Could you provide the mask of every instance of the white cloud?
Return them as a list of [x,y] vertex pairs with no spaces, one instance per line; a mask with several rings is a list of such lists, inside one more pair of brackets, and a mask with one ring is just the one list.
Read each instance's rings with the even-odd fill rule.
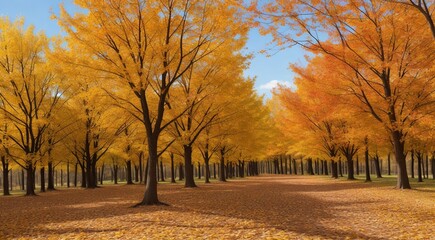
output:
[[287,87],[293,87],[293,84],[291,82],[279,80],[272,80],[264,84],[259,86],[259,89],[264,90],[271,90],[279,86],[278,85],[278,84]]

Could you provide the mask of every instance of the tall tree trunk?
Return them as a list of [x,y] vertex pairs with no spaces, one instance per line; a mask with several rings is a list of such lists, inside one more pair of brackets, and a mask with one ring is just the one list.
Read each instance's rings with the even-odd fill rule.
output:
[[78,163],[75,164],[74,173],[74,187],[77,187],[77,183],[78,171]]
[[309,175],[314,175],[313,162],[314,161],[310,158],[308,158],[307,163],[307,171]]
[[27,172],[26,181],[26,196],[31,196],[36,195],[34,190],[35,184],[34,180],[35,182],[34,172],[35,170],[32,163],[28,162],[26,165],[26,174]]
[[340,175],[340,177],[343,177],[343,168],[341,164],[341,159],[339,159],[338,162],[338,171]]
[[172,153],[170,153],[171,167],[171,183],[176,183],[175,178],[175,173],[174,158],[174,154]]
[[284,174],[287,174],[288,172],[288,160],[286,156],[284,156]]
[[67,165],[67,187],[70,188],[70,164],[68,160]]
[[144,153],[141,151],[138,158],[139,158],[139,173],[140,183],[142,183],[144,178],[143,177],[143,157]]
[[297,165],[295,157],[293,160],[293,164],[294,174],[297,175]]
[[146,186],[145,190],[144,197],[140,205],[156,205],[163,204],[158,200],[157,189],[157,174],[156,170],[158,161],[158,148],[157,150],[158,137],[154,136],[155,137],[148,137],[148,151],[149,157],[147,165],[148,170],[147,173],[147,177]]
[[127,177],[127,184],[129,185],[133,184],[132,177],[132,167],[131,160],[127,160],[126,163],[127,173],[126,171]]
[[164,170],[163,161],[161,158],[160,163],[160,178],[163,183],[165,181]]
[[103,185],[104,177],[104,170],[105,166],[103,162],[101,169],[100,176],[100,185]]
[[387,169],[388,173],[388,175],[391,175],[391,156],[390,151],[387,156],[387,166],[388,164],[387,168],[389,169]]
[[134,173],[135,182],[138,183],[139,181],[139,166],[136,166],[136,163],[134,166],[134,171],[135,175]]
[[184,156],[185,164],[184,162],[185,168],[185,187],[197,187],[194,180],[193,166],[192,161],[192,147],[189,145],[185,145],[183,146],[184,150]]
[[433,151],[431,160],[432,174],[432,179],[435,179],[435,152],[434,153]]
[[368,146],[366,143],[365,156],[365,166],[366,180],[364,181],[368,182],[371,182],[371,179],[369,165],[369,153]]
[[411,187],[409,183],[409,179],[407,174],[406,163],[406,157],[404,153],[404,149],[403,134],[402,134],[397,130],[393,132],[393,137],[392,137],[395,150],[395,155],[396,161],[398,168],[397,188],[402,189],[411,189]]
[[113,174],[114,184],[118,184],[118,169],[119,169],[118,165],[114,165],[113,168]]
[[81,169],[81,178],[82,176],[81,186],[82,188],[86,188],[87,186],[87,178],[86,169],[84,165],[80,165]]
[[46,191],[45,184],[45,167],[41,167],[40,172],[40,190],[41,192],[45,192]]
[[347,179],[350,180],[355,180],[354,173],[354,169],[352,156],[351,155],[347,155],[349,156],[346,156],[347,164],[348,174],[346,175],[348,175]]
[[412,148],[411,153],[411,177],[414,178],[415,178],[414,173],[414,151]]
[[301,158],[301,164],[300,162],[301,170],[301,175],[304,175],[304,171],[303,158]]
[[219,181],[224,182],[226,181],[225,172],[225,151],[226,150],[222,149],[220,151],[221,154],[220,159],[220,168],[219,177]]
[[333,178],[338,179],[338,163],[333,160],[331,160],[332,177]]
[[[7,161],[5,156],[1,156],[2,167],[3,171],[3,196],[10,195],[9,186],[9,175],[8,177],[9,171],[9,164]],[[12,186],[12,182],[11,180],[11,184]],[[12,177],[12,174],[11,175]]]
[[55,190],[54,183],[54,170],[53,163],[54,162],[50,161],[48,163],[48,183],[47,190]]
[[179,181],[182,181],[184,178],[184,173],[183,164],[181,163],[179,163]]
[[374,161],[376,172],[377,178],[382,178],[380,164],[380,160],[378,155],[377,152],[375,158],[374,156]]
[[359,175],[359,158],[360,157],[356,156],[356,175]]
[[209,161],[210,160],[208,155],[208,151],[207,150],[204,156],[205,168],[205,183],[210,183],[210,177],[211,177]]
[[422,175],[422,161],[423,156],[422,152],[418,151],[417,154],[417,166],[418,170],[417,168],[418,174],[418,182],[423,182]]

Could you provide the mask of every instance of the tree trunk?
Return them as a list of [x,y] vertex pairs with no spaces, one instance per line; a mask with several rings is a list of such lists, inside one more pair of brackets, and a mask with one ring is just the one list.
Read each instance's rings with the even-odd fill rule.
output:
[[374,161],[376,172],[377,178],[382,178],[380,164],[379,155],[378,157],[377,153],[374,159]]
[[48,163],[48,183],[47,190],[55,190],[54,183],[54,170],[53,163],[54,162],[50,161]]
[[74,187],[77,187],[77,183],[78,171],[78,163],[75,164],[74,173]]
[[[9,186],[9,175],[8,177],[9,171],[9,164],[6,160],[6,157],[4,156],[1,157],[3,172],[3,196],[10,195]],[[12,174],[11,175],[12,177]]]
[[353,163],[352,156],[346,156],[348,172],[348,175],[347,179],[350,180],[355,180],[354,173],[354,168]]
[[134,173],[135,182],[138,183],[139,181],[139,166],[136,166],[136,163],[134,166],[134,171],[135,175]]
[[332,178],[338,179],[338,163],[333,160],[331,160],[331,166],[332,174]]
[[314,161],[310,158],[308,158],[307,163],[307,171],[309,175],[314,175],[313,162]]
[[301,157],[301,164],[300,162],[301,170],[301,175],[304,175],[304,169],[303,160]]
[[158,150],[157,148],[158,138],[154,136],[155,137],[148,137],[148,151],[149,157],[147,165],[147,177],[145,190],[144,197],[140,205],[158,205],[163,204],[158,200],[157,189],[157,174],[156,169],[158,161]]
[[81,169],[81,174],[82,172],[81,176],[82,176],[81,186],[82,188],[86,188],[87,186],[87,180],[86,176],[87,176],[85,167],[84,165],[80,165]]
[[139,157],[139,173],[140,183],[144,182],[143,181],[143,154],[144,156],[143,152],[140,152],[138,159]]
[[32,196],[36,195],[34,189],[35,184],[34,179],[35,181],[34,174],[34,170],[35,170],[32,163],[27,163],[26,168],[26,174],[27,172],[26,181],[26,196]]
[[104,170],[105,166],[103,162],[101,169],[100,176],[100,185],[103,185],[104,177]]
[[293,159],[293,164],[294,174],[297,175],[297,166],[296,159]]
[[432,179],[435,179],[435,152],[434,153],[433,151],[431,160],[432,174]]
[[419,150],[417,153],[417,166],[418,170],[417,168],[418,174],[418,182],[423,182],[422,175],[422,161],[423,155]]
[[411,189],[411,186],[410,186],[406,168],[406,157],[404,153],[404,148],[403,135],[397,130],[392,133],[393,137],[392,137],[395,150],[395,156],[398,168],[397,188],[402,189]]
[[118,169],[119,169],[118,165],[114,165],[113,168],[113,174],[114,184],[118,184]]
[[343,177],[343,172],[342,163],[341,159],[339,159],[338,164],[340,177]]
[[210,183],[210,178],[211,174],[210,172],[209,157],[207,152],[207,156],[204,158],[205,166],[205,183]]
[[160,163],[160,178],[163,183],[165,181],[164,170],[163,161],[161,158]]
[[174,154],[172,153],[170,153],[171,165],[171,183],[176,183],[175,178],[175,173],[174,158]]
[[184,156],[185,164],[184,162],[185,168],[185,187],[197,187],[194,180],[193,166],[192,161],[192,147],[189,145],[184,145]]
[[184,173],[183,164],[181,163],[179,163],[179,181],[182,181],[184,178]]
[[127,184],[129,185],[133,184],[132,177],[132,167],[131,160],[127,160],[126,163],[127,171],[126,175],[127,173]]
[[388,173],[386,174],[391,175],[391,155],[392,154],[388,153],[387,158],[387,166],[388,170],[387,168]]
[[364,181],[368,182],[371,182],[371,179],[369,165],[369,152],[368,147],[366,144],[365,155],[365,166],[366,180]]
[[226,150],[222,149],[220,151],[221,154],[220,159],[220,166],[219,181],[224,182],[226,182],[225,171],[225,161],[224,154],[225,156],[225,151]]
[[46,191],[45,186],[45,167],[41,167],[40,172],[40,190],[41,192],[45,192]]
[[201,179],[201,166],[199,161],[198,163],[198,170],[197,168],[198,174],[198,179]]
[[356,175],[359,175],[360,172],[359,167],[359,156],[357,156],[356,159]]
[[411,153],[411,177],[414,178],[415,178],[414,173],[414,151],[412,148]]

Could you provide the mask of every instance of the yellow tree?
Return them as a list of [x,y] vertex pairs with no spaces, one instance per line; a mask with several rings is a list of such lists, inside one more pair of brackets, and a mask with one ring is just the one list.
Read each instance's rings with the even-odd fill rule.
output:
[[[168,96],[175,82],[189,70],[193,64],[201,59],[213,50],[213,41],[217,38],[224,36],[229,28],[235,25],[237,10],[229,5],[227,1],[199,1],[195,0],[142,1],[100,0],[96,1],[76,0],[75,3],[86,10],[85,13],[78,13],[73,16],[69,14],[62,8],[58,23],[68,32],[68,44],[79,45],[81,51],[89,54],[89,58],[81,60],[80,65],[101,71],[108,81],[112,81],[113,86],[108,90],[121,106],[127,105],[132,106],[134,110],[130,112],[133,116],[143,123],[146,130],[149,158],[148,178],[142,205],[160,204],[157,194],[157,188],[156,167],[158,159],[158,142],[161,132],[175,120],[183,111],[172,119],[165,120],[165,111],[168,107]],[[125,99],[116,95],[118,88],[128,88],[134,98]]]
[[[265,33],[270,32],[278,44],[298,44],[315,53],[321,53],[331,56],[336,63],[334,70],[347,72],[352,71],[351,75],[344,74],[337,84],[354,97],[352,103],[358,102],[380,125],[384,126],[389,135],[394,148],[395,156],[399,171],[397,188],[410,188],[406,167],[404,150],[406,137],[410,128],[419,120],[418,113],[433,109],[434,56],[433,54],[435,46],[430,32],[426,31],[424,18],[420,15],[416,16],[409,14],[409,8],[395,8],[394,4],[379,0],[373,1],[358,0],[350,1],[335,0],[327,1],[313,1],[306,0],[297,2],[289,1],[282,1],[269,3],[264,6],[264,11],[274,14],[261,15],[271,20],[272,24],[264,27]],[[292,31],[282,32],[283,28]]]
[[52,68],[45,58],[44,53],[48,48],[49,42],[43,33],[34,34],[32,26],[24,30],[22,19],[12,24],[8,19],[0,19],[0,76],[1,80],[0,93],[0,108],[7,119],[12,123],[8,135],[9,139],[21,149],[23,154],[20,156],[10,156],[16,163],[26,170],[27,174],[26,189],[26,195],[35,195],[34,188],[34,176],[36,168],[36,164],[40,159],[39,153],[41,148],[46,140],[45,135],[50,125],[51,118],[57,110],[60,102],[62,100],[61,79],[51,71]]

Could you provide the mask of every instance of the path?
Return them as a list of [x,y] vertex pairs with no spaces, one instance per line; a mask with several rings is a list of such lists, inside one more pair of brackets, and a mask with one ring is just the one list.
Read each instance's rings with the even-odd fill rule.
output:
[[412,190],[403,191],[356,182],[339,181],[321,177],[295,176],[262,176],[222,183],[202,184],[198,189],[185,189],[181,185],[159,184],[160,199],[171,206],[130,208],[141,199],[144,189],[143,185],[125,186],[107,186],[93,190],[73,189],[56,191],[42,194],[37,197],[0,197],[0,239],[9,238],[25,238],[56,239],[60,237],[68,239],[105,239],[109,238],[136,239],[267,239],[415,239],[430,239],[435,231],[435,192]]

